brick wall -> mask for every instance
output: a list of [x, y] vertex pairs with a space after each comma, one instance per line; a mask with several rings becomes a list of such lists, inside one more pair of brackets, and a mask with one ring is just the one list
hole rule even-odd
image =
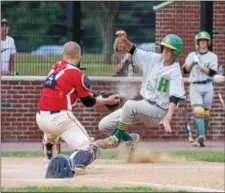
[[223, 66], [224, 69], [225, 67], [225, 28], [225, 1], [216, 1], [212, 3], [214, 4], [213, 8], [213, 49], [216, 54], [218, 54], [218, 56], [219, 64]]
[[170, 33], [171, 33], [179, 35], [182, 39], [184, 44], [183, 51], [181, 56], [179, 59], [181, 63], [183, 63], [185, 58], [188, 54], [191, 51], [195, 48], [195, 44], [194, 40], [195, 36], [195, 33], [199, 31], [200, 27], [200, 2], [186, 1], [178, 1], [165, 6], [157, 10], [156, 11], [156, 41], [157, 45], [161, 41], [164, 36]]
[[[35, 120], [36, 106], [42, 85], [42, 77], [3, 77], [1, 83], [1, 137], [2, 141], [40, 141], [42, 136], [41, 132], [38, 128]], [[140, 124], [133, 126], [130, 130], [141, 134], [142, 139], [182, 139], [187, 136], [184, 125], [184, 117], [179, 109], [181, 109], [185, 106], [181, 104], [174, 117], [172, 123], [172, 134], [166, 134], [163, 129], [156, 127], [148, 128]], [[216, 94], [221, 93], [225, 99], [224, 84], [216, 84], [215, 90], [213, 108], [209, 130], [207, 132], [207, 139], [224, 139], [225, 112], [222, 111], [221, 104]], [[109, 77], [103, 78], [99, 79], [91, 77], [93, 85], [92, 89], [96, 91], [117, 89], [118, 87], [122, 88], [122, 92], [127, 93], [136, 97], [139, 97], [138, 93], [140, 85], [140, 78], [129, 79], [125, 82], [119, 78], [113, 78], [110, 82]], [[79, 101], [74, 111], [74, 113], [85, 127], [90, 135], [99, 138], [105, 136], [98, 131], [97, 127], [99, 120], [106, 114], [97, 112], [92, 108], [85, 108]], [[186, 110], [190, 118], [191, 115], [191, 110], [188, 104]], [[188, 84], [186, 84], [187, 96], [188, 94]]]
[[[184, 43], [183, 53], [179, 59], [182, 65], [185, 59], [185, 58], [189, 53], [195, 49], [195, 45], [194, 41], [195, 35], [200, 29], [200, 1], [177, 1], [166, 5], [156, 10], [156, 43], [160, 42], [164, 36], [170, 33], [174, 33], [180, 36]], [[219, 62], [225, 69], [225, 46], [224, 48], [225, 40], [225, 1], [213, 1], [213, 33], [212, 37], [213, 43], [213, 50], [218, 56]]]

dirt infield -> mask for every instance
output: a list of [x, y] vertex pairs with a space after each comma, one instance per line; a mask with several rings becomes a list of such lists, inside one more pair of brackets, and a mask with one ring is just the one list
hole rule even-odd
[[189, 161], [181, 159], [177, 160], [168, 160], [166, 161], [162, 159], [154, 163], [128, 163], [123, 160], [97, 160], [87, 168], [85, 174], [80, 174], [71, 179], [64, 179], [50, 180], [44, 179], [43, 158], [2, 158], [2, 188], [31, 186], [37, 186], [41, 187], [46, 186], [78, 186], [113, 187], [130, 187], [136, 186], [164, 188], [172, 190], [182, 189], [183, 190], [200, 191], [209, 192], [224, 191], [224, 163], [214, 163], [194, 161]]

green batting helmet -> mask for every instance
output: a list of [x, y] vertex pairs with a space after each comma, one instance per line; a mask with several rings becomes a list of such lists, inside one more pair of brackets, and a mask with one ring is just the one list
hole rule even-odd
[[208, 40], [208, 46], [210, 46], [211, 42], [211, 38], [209, 33], [205, 31], [201, 31], [197, 33], [195, 37], [196, 48], [197, 46], [198, 48], [198, 41], [202, 39]]
[[178, 36], [174, 34], [169, 34], [165, 36], [162, 40], [160, 44], [161, 47], [165, 46], [166, 47], [172, 49], [172, 54], [174, 57], [178, 57], [181, 53], [182, 51], [183, 43], [182, 39]]

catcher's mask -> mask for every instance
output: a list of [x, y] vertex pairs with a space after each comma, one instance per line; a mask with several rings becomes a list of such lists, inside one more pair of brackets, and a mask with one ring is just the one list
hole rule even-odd
[[47, 171], [45, 177], [46, 178], [72, 178], [74, 175], [75, 174], [72, 168], [72, 164], [70, 158], [66, 156], [62, 155], [57, 155], [56, 157], [52, 158], [48, 166]]

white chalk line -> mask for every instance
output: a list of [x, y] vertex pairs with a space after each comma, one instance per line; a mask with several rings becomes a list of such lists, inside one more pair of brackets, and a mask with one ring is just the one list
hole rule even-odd
[[[190, 186], [172, 185], [156, 183], [146, 182], [140, 182], [126, 181], [122, 181], [109, 179], [105, 179], [101, 178], [102, 179], [85, 178], [84, 180], [96, 182], [101, 182], [102, 184], [105, 182], [107, 182], [119, 184], [134, 185], [138, 186], [155, 188], [173, 190], [184, 190], [198, 192], [224, 192], [224, 190], [213, 189], [207, 188], [198, 187]], [[76, 178], [77, 177], [70, 179], [43, 179], [23, 179], [15, 180], [14, 178], [13, 182], [15, 183], [15, 181], [19, 182], [23, 181], [30, 182], [28, 181], [36, 182], [40, 182], [43, 184], [47, 184], [52, 181], [54, 182], [58, 181], [59, 182], [67, 182], [71, 180], [75, 180]], [[12, 182], [12, 180], [3, 180], [6, 182]], [[93, 185], [88, 185], [91, 186]]]
[[189, 186], [185, 186], [171, 185], [156, 183], [138, 182], [126, 181], [120, 181], [104, 179], [89, 179], [87, 180], [94, 181], [102, 181], [102, 182], [106, 181], [114, 183], [131, 184], [131, 185], [144, 186], [148, 187], [164, 189], [177, 190], [187, 190], [191, 191], [208, 192], [224, 192], [224, 190], [220, 190], [204, 188], [200, 187]]

